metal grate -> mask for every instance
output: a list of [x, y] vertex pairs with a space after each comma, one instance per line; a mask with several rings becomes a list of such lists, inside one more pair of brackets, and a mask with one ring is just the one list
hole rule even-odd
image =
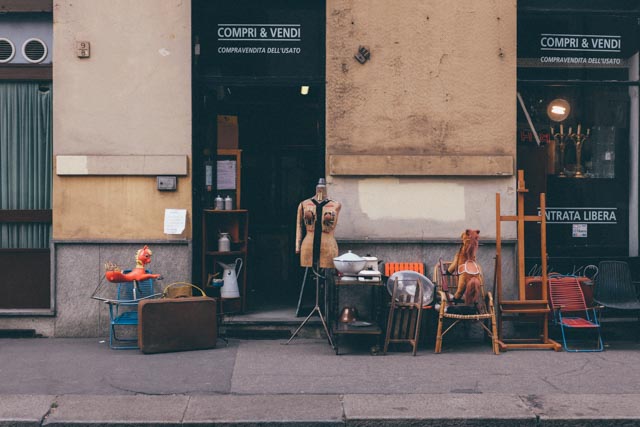
[[15, 54], [15, 48], [12, 42], [8, 39], [4, 38], [0, 38], [0, 63], [6, 63], [12, 60]]
[[45, 43], [39, 39], [33, 38], [26, 41], [23, 46], [23, 54], [26, 60], [33, 63], [38, 63], [43, 61], [47, 55], [47, 48]]

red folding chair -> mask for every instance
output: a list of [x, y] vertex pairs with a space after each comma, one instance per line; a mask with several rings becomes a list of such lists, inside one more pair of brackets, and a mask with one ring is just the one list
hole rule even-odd
[[[577, 278], [572, 276], [551, 276], [549, 279], [549, 291], [552, 308], [554, 312], [554, 320], [561, 328], [564, 349], [569, 352], [596, 352], [603, 351], [604, 347], [600, 331], [600, 324], [597, 310], [603, 307], [587, 307], [585, 301], [583, 293]], [[592, 348], [579, 348], [575, 346], [572, 338], [572, 347], [569, 346], [569, 334], [575, 335], [579, 331], [591, 331], [596, 334], [596, 345]]]

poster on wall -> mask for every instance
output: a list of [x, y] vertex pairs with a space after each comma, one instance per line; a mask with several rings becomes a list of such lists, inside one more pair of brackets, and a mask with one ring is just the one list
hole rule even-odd
[[222, 77], [250, 77], [273, 78], [294, 76], [324, 78], [324, 31], [325, 19], [324, 2], [316, 1], [305, 2], [286, 0], [263, 1], [251, 0], [238, 0], [231, 2], [217, 2], [205, 3], [204, 16], [200, 16], [201, 27], [199, 36], [201, 47], [200, 58], [205, 74]]
[[564, 13], [559, 12], [554, 14], [520, 16], [518, 20], [518, 66], [580, 67], [589, 68], [626, 67], [628, 59], [638, 50], [638, 31], [637, 18], [630, 16], [619, 16], [596, 14], [592, 15]]

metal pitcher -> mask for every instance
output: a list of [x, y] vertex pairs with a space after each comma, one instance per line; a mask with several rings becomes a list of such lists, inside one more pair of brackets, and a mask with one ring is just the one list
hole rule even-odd
[[243, 262], [241, 258], [237, 258], [233, 264], [229, 264], [218, 262], [218, 263], [223, 269], [223, 285], [221, 289], [221, 298], [240, 298], [238, 283], [237, 278], [241, 271]]

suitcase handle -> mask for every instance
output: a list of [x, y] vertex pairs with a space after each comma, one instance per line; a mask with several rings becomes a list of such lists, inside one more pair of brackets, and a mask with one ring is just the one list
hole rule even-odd
[[202, 297], [206, 297], [206, 295], [204, 291], [200, 288], [190, 283], [184, 282], [175, 282], [166, 286], [162, 294], [161, 298], [166, 298], [168, 291], [169, 288], [174, 285], [187, 285], [198, 290], [201, 293]]

